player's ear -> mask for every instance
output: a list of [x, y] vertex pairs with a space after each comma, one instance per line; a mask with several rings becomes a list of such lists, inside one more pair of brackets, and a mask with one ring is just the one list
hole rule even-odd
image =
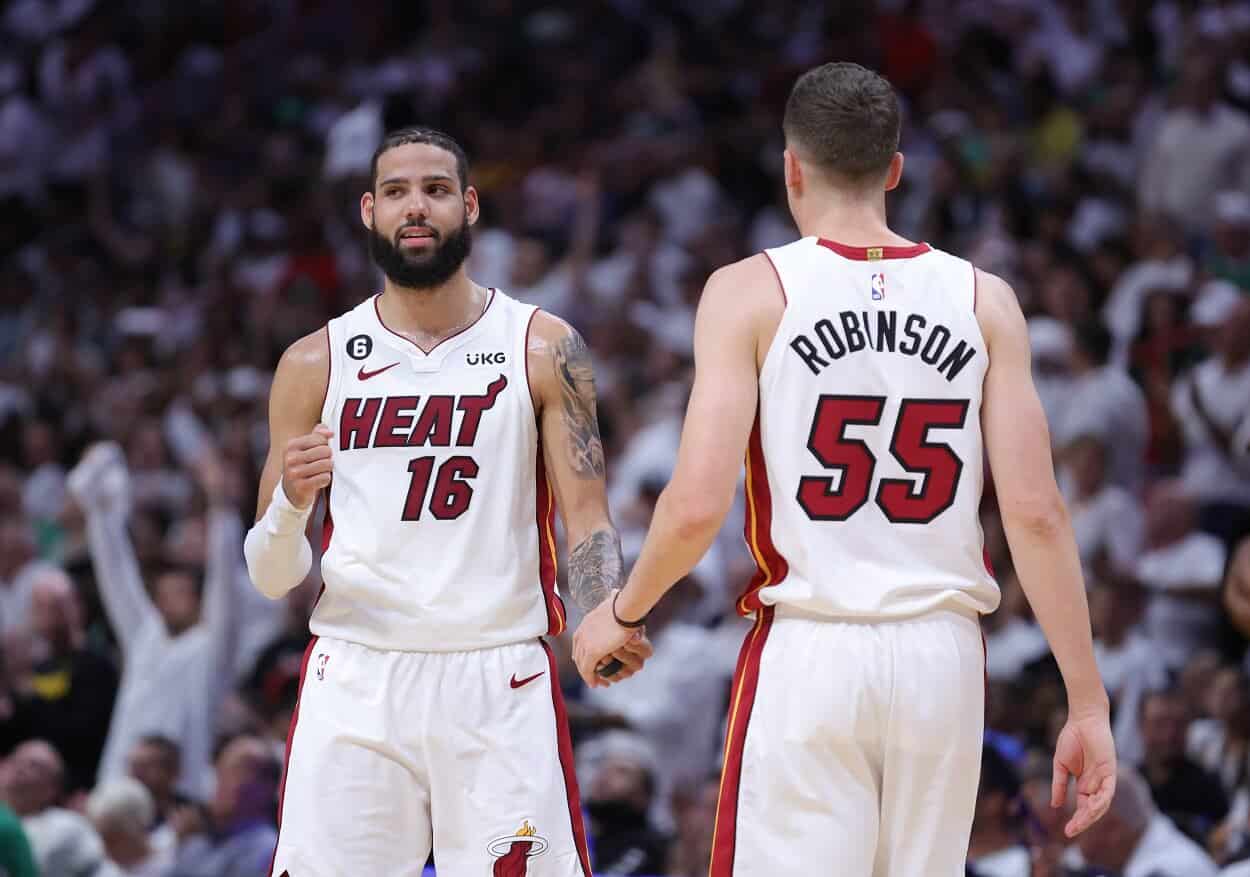
[[476, 224], [480, 214], [480, 209], [479, 196], [476, 188], [470, 185], [465, 190], [464, 197], [466, 220], [470, 226]]
[[802, 170], [798, 158], [792, 150], [786, 148], [783, 153], [784, 175], [786, 188], [797, 196], [802, 193], [803, 183]]
[[372, 191], [367, 191], [361, 195], [360, 206], [362, 224], [368, 229], [373, 230], [373, 219], [374, 197]]
[[891, 160], [887, 173], [884, 187], [885, 191], [890, 191], [896, 188], [899, 184], [901, 180], [904, 164], [904, 155], [900, 152], [896, 152]]

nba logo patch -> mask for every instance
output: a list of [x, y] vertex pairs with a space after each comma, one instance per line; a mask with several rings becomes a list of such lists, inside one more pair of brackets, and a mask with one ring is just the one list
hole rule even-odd
[[871, 297], [873, 301], [883, 301], [885, 298], [885, 281], [883, 273], [873, 273], [871, 279]]
[[320, 681], [324, 681], [326, 666], [330, 656], [324, 653], [319, 653], [317, 657], [316, 678]]

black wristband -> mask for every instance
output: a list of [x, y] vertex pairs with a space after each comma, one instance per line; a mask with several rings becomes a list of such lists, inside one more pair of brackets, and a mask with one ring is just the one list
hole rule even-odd
[[620, 626], [629, 629], [634, 629], [644, 627], [647, 621], [647, 614], [635, 621], [626, 621], [620, 618], [616, 611], [616, 602], [620, 593], [619, 589], [613, 596], [611, 608], [614, 621]]

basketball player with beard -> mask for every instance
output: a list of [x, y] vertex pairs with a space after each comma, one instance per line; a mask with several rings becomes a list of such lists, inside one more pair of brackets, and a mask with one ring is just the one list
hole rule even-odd
[[[620, 540], [608, 513], [592, 369], [585, 343], [567, 323], [471, 280], [465, 268], [479, 206], [462, 147], [442, 132], [411, 127], [388, 134], [373, 157], [370, 189], [360, 200], [371, 256], [386, 276], [383, 290], [290, 347], [277, 366], [270, 397], [270, 449], [259, 488], [257, 519], [244, 544], [250, 574], [258, 590], [276, 600], [305, 578], [313, 562], [305, 528], [319, 494], [328, 497], [321, 569], [324, 587], [310, 619], [311, 633], [288, 743], [273, 876], [420, 875], [433, 847], [440, 875], [482, 875], [503, 867], [509, 875], [591, 875], [564, 708], [552, 652], [541, 637], [560, 634], [567, 614], [556, 588], [554, 514], [560, 509], [568, 540], [567, 583], [574, 601], [589, 609], [621, 584]], [[619, 680], [638, 670], [651, 648], [639, 631], [616, 654]]]

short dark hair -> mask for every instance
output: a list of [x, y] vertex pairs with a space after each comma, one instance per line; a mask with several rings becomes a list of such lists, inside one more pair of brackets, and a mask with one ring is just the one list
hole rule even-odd
[[152, 733], [144, 735], [139, 738], [137, 743], [155, 748], [161, 751], [163, 757], [169, 761], [177, 770], [181, 762], [181, 746], [174, 740], [166, 736]]
[[1096, 364], [1103, 365], [1108, 361], [1112, 345], [1112, 336], [1103, 323], [1096, 318], [1090, 318], [1078, 324], [1074, 334], [1077, 347]]
[[1144, 719], [1147, 708], [1153, 703], [1157, 701], [1172, 702], [1180, 704], [1188, 713], [1190, 709], [1189, 702], [1180, 688], [1176, 684], [1169, 687], [1157, 687], [1146, 690], [1142, 695], [1138, 707], [1138, 721]]
[[837, 176], [855, 184], [885, 174], [898, 147], [901, 126], [899, 102], [893, 88], [884, 77], [857, 64], [838, 62], [825, 64], [803, 73], [793, 86], [785, 108], [783, 128], [788, 144], [797, 147], [803, 157]]
[[428, 144], [444, 150], [452, 154], [456, 160], [458, 178], [462, 191], [468, 187], [468, 161], [466, 153], [459, 143], [449, 135], [439, 130], [418, 126], [410, 126], [390, 131], [383, 139], [373, 154], [370, 165], [370, 189], [376, 186], [377, 168], [380, 157], [389, 150], [403, 145], [414, 144]]

